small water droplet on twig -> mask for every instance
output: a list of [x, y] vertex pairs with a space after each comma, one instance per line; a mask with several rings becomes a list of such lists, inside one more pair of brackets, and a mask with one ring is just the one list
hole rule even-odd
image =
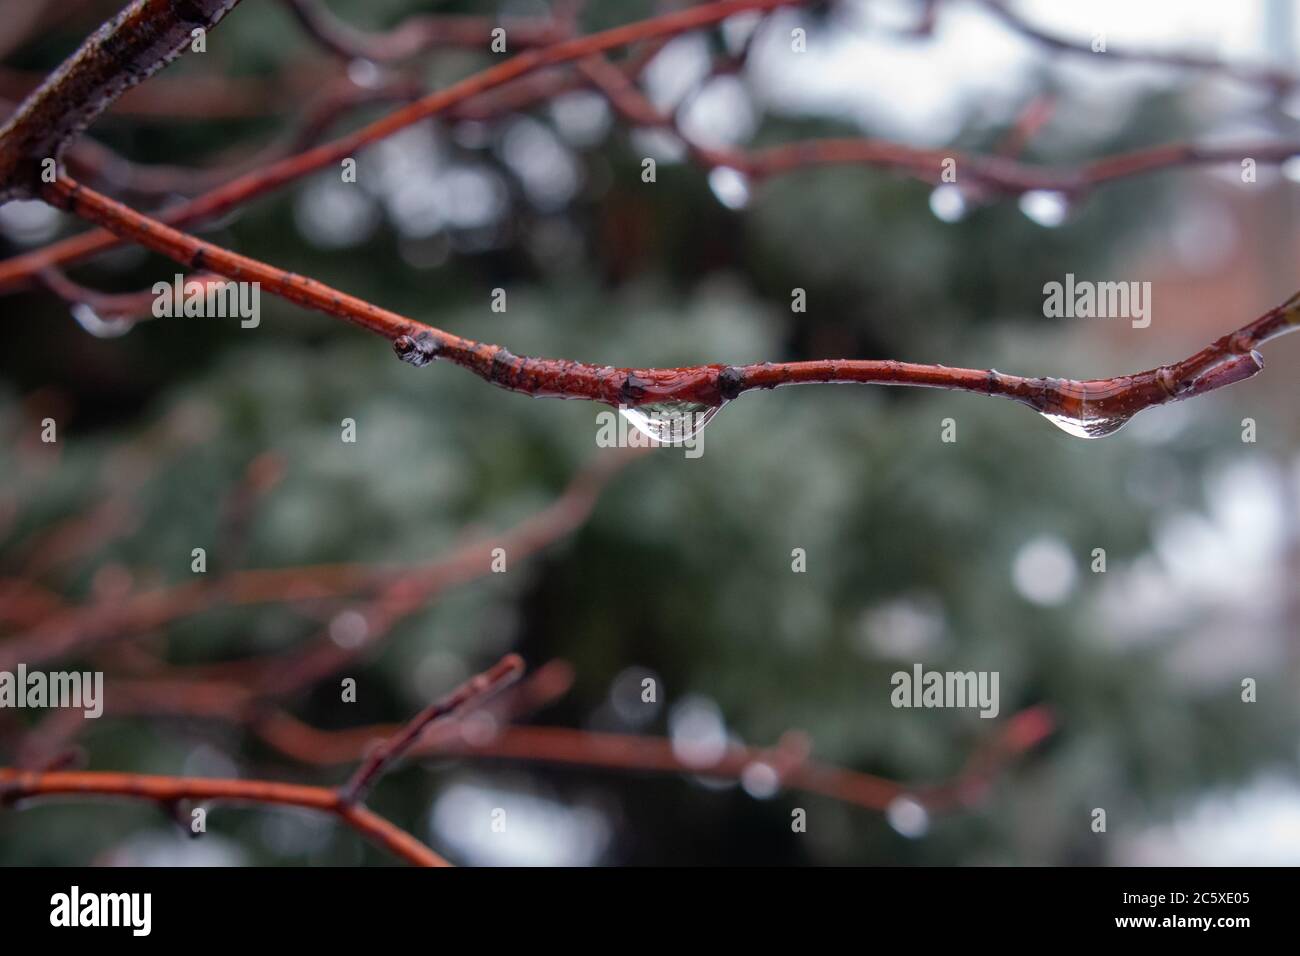
[[93, 336], [100, 338], [112, 338], [121, 337], [131, 330], [135, 323], [133, 320], [122, 318], [102, 318], [89, 304], [77, 302], [71, 306], [71, 313], [73, 317], [82, 328]]

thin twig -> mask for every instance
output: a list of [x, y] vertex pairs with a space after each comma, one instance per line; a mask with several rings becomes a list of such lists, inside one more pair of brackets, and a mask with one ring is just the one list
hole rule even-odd
[[373, 750], [340, 790], [341, 799], [348, 804], [362, 802], [368, 791], [386, 771], [416, 744], [423, 733], [436, 722], [479, 705], [520, 677], [524, 668], [523, 660], [516, 654], [508, 654], [491, 668], [467, 680], [446, 696], [428, 706]]
[[514, 17], [498, 21], [489, 17], [440, 14], [415, 14], [384, 33], [366, 33], [349, 26], [316, 0], [285, 0], [286, 4], [309, 35], [332, 53], [346, 59], [362, 59], [378, 62], [393, 62], [411, 58], [436, 48], [449, 47], [480, 47], [487, 50], [493, 28], [501, 27], [505, 29], [509, 49], [516, 50], [550, 45], [573, 36], [572, 25], [545, 17]]
[[1190, 69], [1221, 75], [1249, 84], [1261, 86], [1273, 93], [1285, 93], [1300, 83], [1300, 77], [1283, 69], [1228, 62], [1214, 57], [1178, 52], [1106, 46], [1103, 52], [1094, 50], [1091, 43], [1068, 39], [1035, 26], [1011, 9], [1005, 0], [979, 0], [980, 4], [1004, 24], [1022, 35], [1054, 52], [1084, 55], [1091, 58]]
[[191, 800], [290, 806], [332, 814], [375, 844], [413, 864], [423, 866], [450, 866], [448, 862], [404, 830], [365, 808], [344, 801], [335, 789], [258, 780], [191, 778], [132, 774], [127, 773], [70, 771], [40, 772], [0, 767], [0, 799], [4, 802], [64, 795], [105, 796], [151, 801], [167, 807], [181, 801]]
[[579, 472], [554, 502], [509, 530], [464, 543], [448, 554], [406, 569], [360, 563], [236, 571], [205, 582], [189, 583], [131, 595], [127, 598], [64, 608], [38, 625], [0, 643], [0, 670], [12, 670], [19, 662], [33, 666], [97, 646], [109, 640], [141, 634], [215, 606], [314, 601], [376, 591], [385, 621], [371, 621], [365, 642], [354, 648], [342, 648], [325, 637], [307, 648], [282, 655], [262, 691], [280, 696], [301, 688], [330, 673], [372, 645], [396, 622], [419, 609], [445, 590], [489, 573], [493, 549], [504, 548], [514, 562], [537, 552], [576, 530], [588, 517], [609, 480], [644, 449], [624, 449], [601, 455]]
[[33, 195], [40, 180], [42, 161], [58, 159], [69, 140], [92, 123], [122, 93], [170, 63], [192, 43], [192, 30], [213, 28], [240, 0], [189, 0], [183, 4], [163, 0], [136, 0], [103, 26], [33, 92], [0, 130], [0, 202]]
[[[767, 10], [807, 3], [811, 0], [719, 0], [522, 53], [419, 100], [341, 138], [238, 177], [222, 187], [166, 211], [161, 218], [168, 224], [181, 226], [211, 218], [273, 190], [354, 155], [362, 149], [416, 123], [542, 69], [644, 41], [676, 35], [720, 22], [738, 13]], [[110, 231], [92, 231], [0, 263], [0, 291], [50, 265], [64, 265], [120, 244]], [[6, 146], [4, 136], [0, 133], [0, 150]]]
[[415, 321], [301, 275], [290, 273], [173, 229], [63, 176], [42, 190], [45, 200], [193, 269], [208, 269], [235, 281], [258, 282], [267, 291], [298, 304], [346, 320], [390, 340], [401, 357], [419, 366], [442, 358], [501, 388], [534, 396], [592, 400], [615, 406], [642, 406], [673, 401], [714, 409], [751, 390], [810, 383], [888, 384], [943, 388], [1001, 397], [1021, 403], [1086, 438], [1111, 434], [1141, 410], [1200, 395], [1251, 377], [1264, 368], [1257, 347], [1300, 326], [1300, 294], [1180, 362], [1113, 378], [1084, 380], [1008, 375], [1000, 372], [885, 360], [820, 360], [735, 366], [716, 364], [689, 367], [641, 369], [592, 365], [576, 361], [516, 356], [502, 346], [475, 341]]

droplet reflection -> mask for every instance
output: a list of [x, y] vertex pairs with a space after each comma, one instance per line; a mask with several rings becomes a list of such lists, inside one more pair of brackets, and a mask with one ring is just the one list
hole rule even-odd
[[619, 412], [643, 434], [661, 444], [682, 444], [695, 438], [714, 417], [721, 407], [676, 400], [671, 400], [630, 407], [620, 407]]

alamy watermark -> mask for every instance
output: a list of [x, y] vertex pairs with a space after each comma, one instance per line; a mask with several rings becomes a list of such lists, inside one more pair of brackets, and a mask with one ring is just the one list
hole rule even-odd
[[0, 671], [0, 708], [40, 708], [83, 709], [86, 718], [99, 718], [103, 712], [103, 672], [53, 672], [29, 671], [25, 664], [18, 664], [16, 672]]
[[978, 671], [956, 672], [924, 671], [922, 665], [917, 662], [911, 672], [897, 671], [891, 677], [891, 684], [894, 688], [889, 697], [894, 708], [979, 708], [981, 718], [995, 718], [1000, 711], [999, 694], [999, 671]]
[[1151, 282], [1125, 281], [1097, 282], [1075, 279], [1074, 273], [1066, 273], [1065, 282], [1051, 281], [1043, 285], [1044, 302], [1043, 313], [1046, 318], [1129, 318], [1133, 328], [1146, 328], [1151, 324], [1152, 312]]
[[109, 893], [82, 892], [78, 885], [73, 885], [68, 893], [56, 893], [51, 898], [50, 926], [58, 928], [89, 927], [93, 928], [118, 927], [131, 929], [134, 937], [150, 936], [151, 924], [152, 894], [147, 892]]
[[158, 281], [152, 288], [155, 297], [152, 307], [152, 315], [157, 318], [194, 317], [240, 318], [241, 328], [256, 328], [260, 322], [260, 282], [239, 282], [216, 279], [205, 280], [189, 279], [178, 273], [172, 282]]

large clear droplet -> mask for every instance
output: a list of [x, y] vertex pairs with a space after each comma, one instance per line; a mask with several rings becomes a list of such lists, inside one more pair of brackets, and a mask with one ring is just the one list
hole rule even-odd
[[698, 435], [717, 413], [720, 406], [713, 406], [677, 400], [669, 400], [632, 407], [620, 407], [619, 411], [630, 423], [646, 436], [662, 444], [680, 444], [691, 440]]
[[929, 200], [930, 209], [937, 218], [944, 222], [953, 223], [962, 220], [967, 214], [969, 210], [969, 205], [961, 188], [951, 183], [945, 183], [937, 186], [930, 195]]
[[710, 172], [708, 178], [709, 185], [716, 198], [726, 207], [732, 209], [741, 209], [746, 207], [750, 199], [750, 190], [748, 178], [738, 170], [720, 165]]
[[129, 319], [120, 318], [108, 319], [101, 318], [92, 307], [84, 303], [74, 303], [71, 307], [71, 314], [77, 322], [85, 331], [98, 338], [115, 338], [124, 335], [131, 330], [135, 323]]
[[1041, 190], [1032, 190], [1021, 194], [1018, 205], [1022, 213], [1033, 222], [1048, 228], [1057, 228], [1066, 221], [1070, 212], [1070, 202], [1068, 197], [1059, 191]]
[[1041, 412], [1042, 417], [1070, 435], [1078, 438], [1093, 439], [1104, 437], [1115, 433], [1131, 419], [1132, 415], [1104, 416], [1091, 416], [1086, 414], [1080, 417], [1067, 416], [1057, 413]]

